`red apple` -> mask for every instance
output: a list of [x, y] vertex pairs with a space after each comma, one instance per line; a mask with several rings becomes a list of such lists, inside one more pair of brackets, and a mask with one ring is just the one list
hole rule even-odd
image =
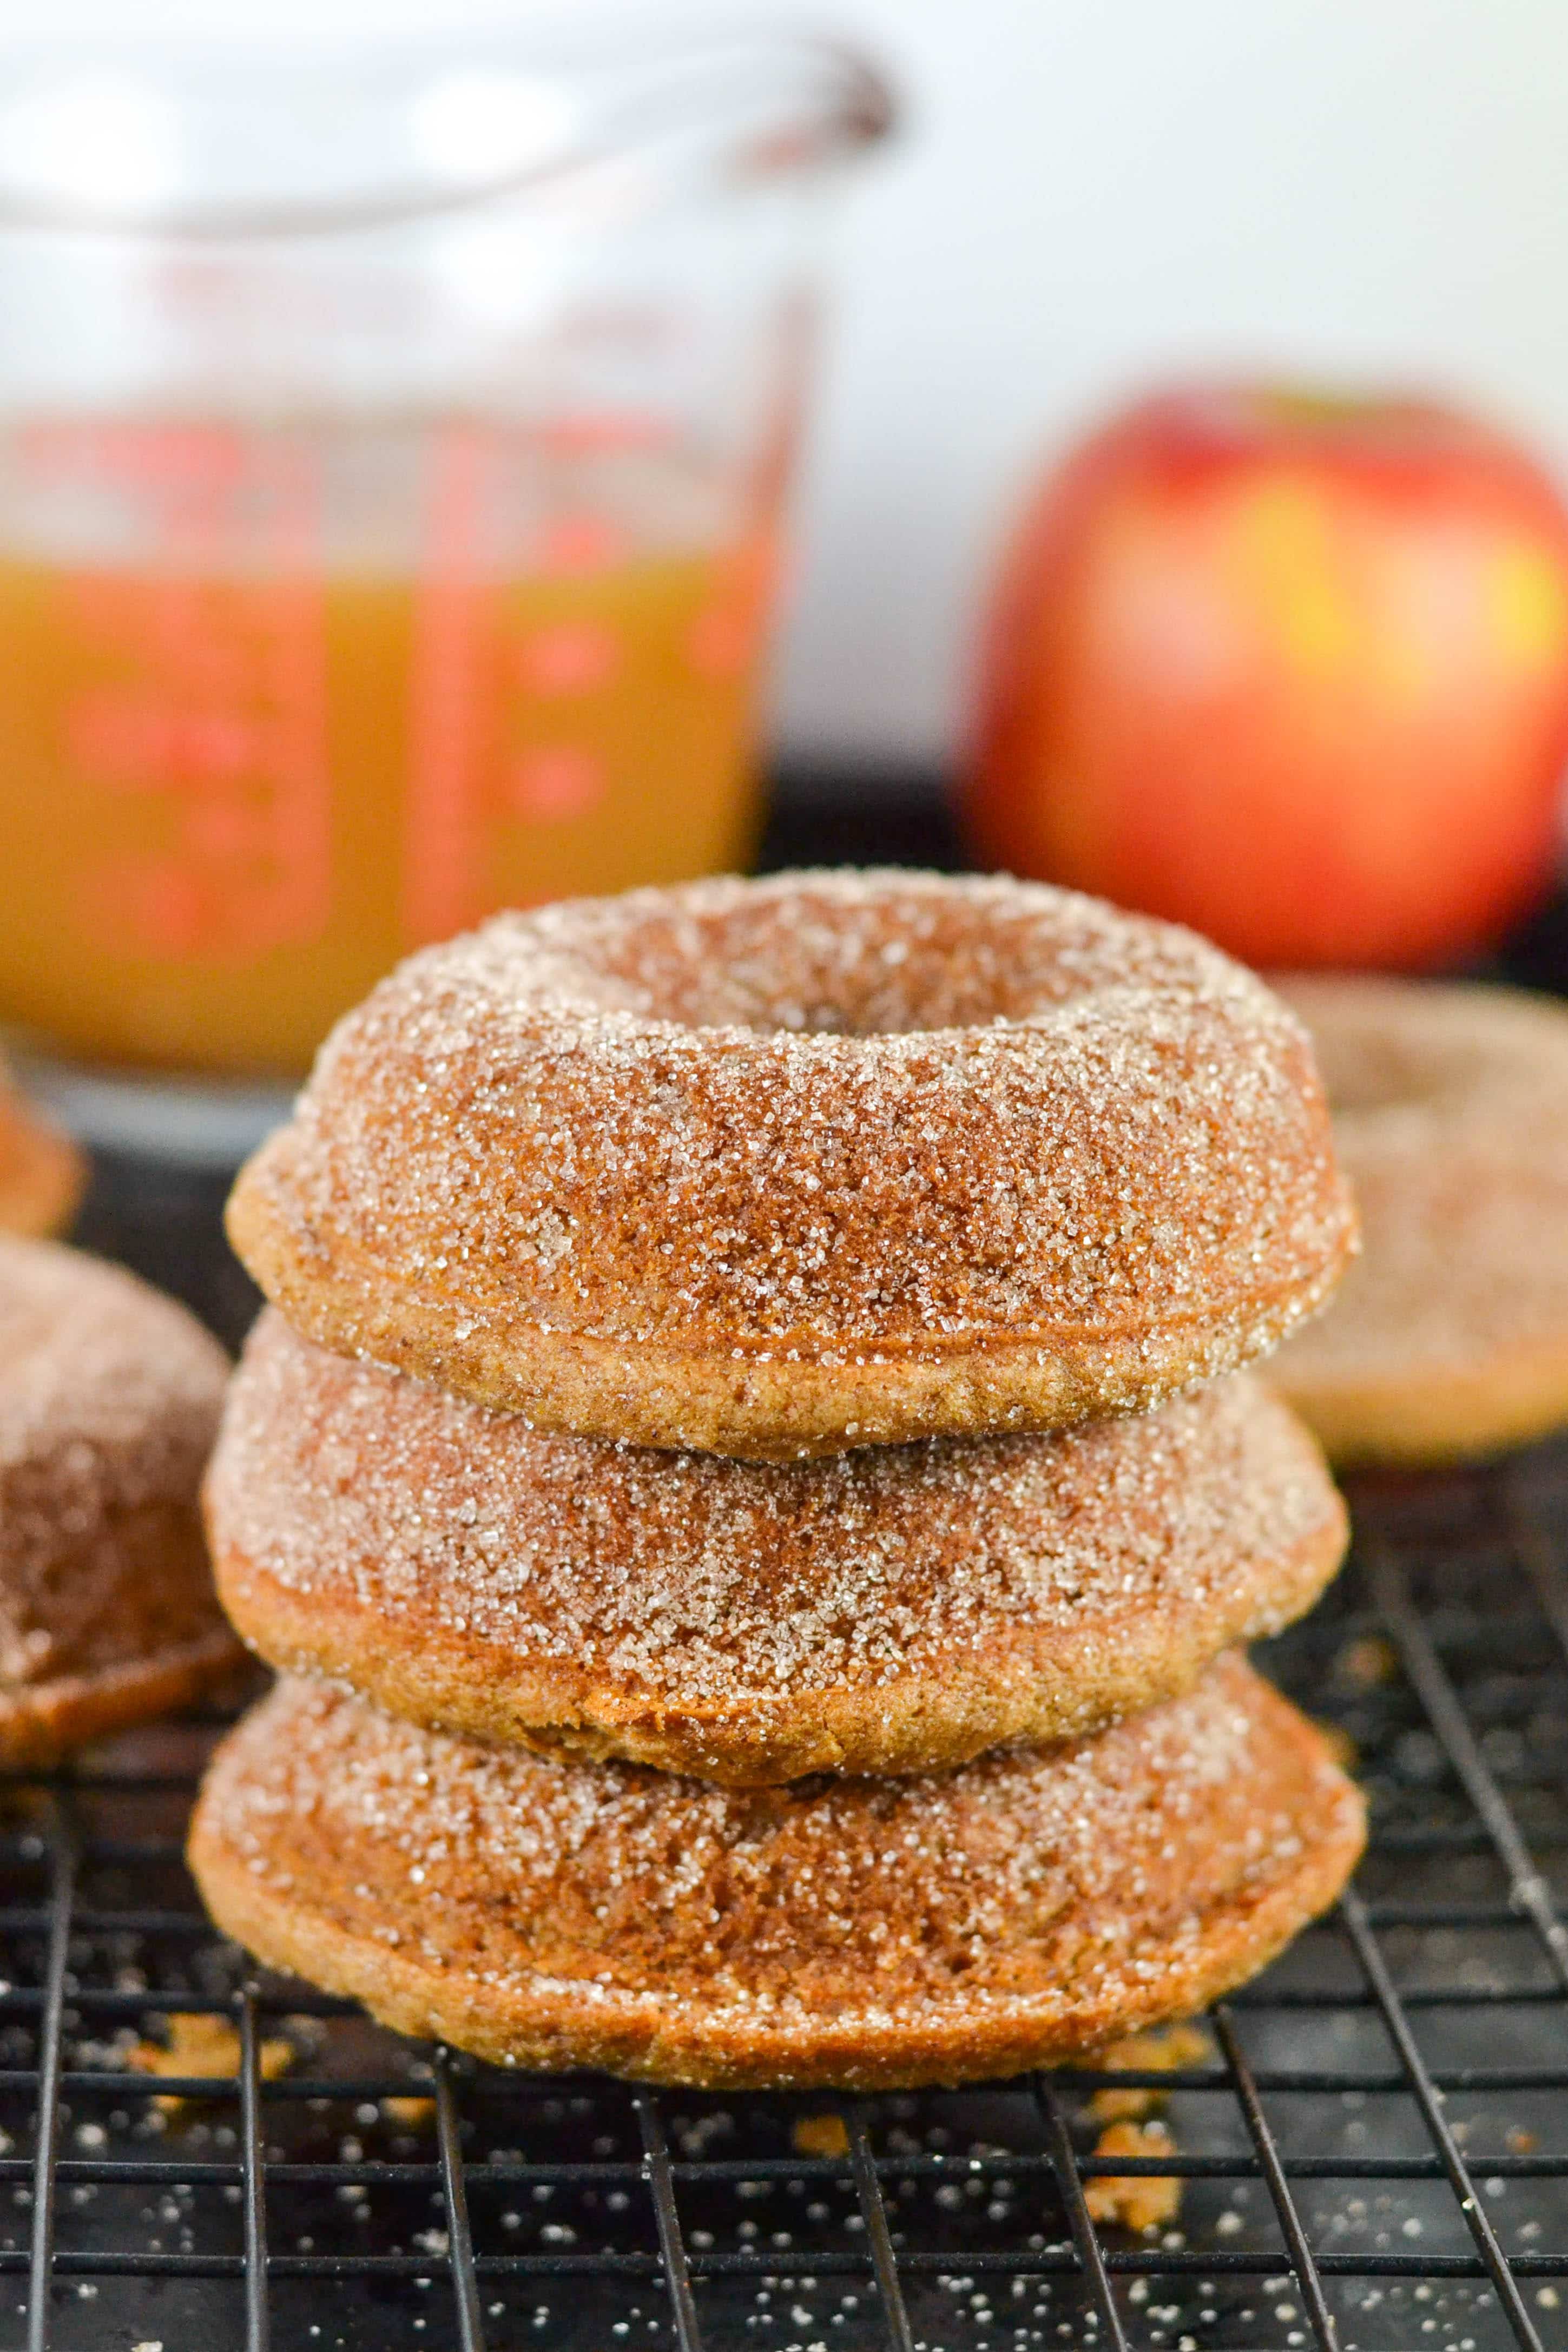
[[1037, 494], [1007, 558], [989, 617], [975, 755], [965, 800], [973, 845], [984, 862], [1073, 885], [1192, 925], [1254, 963], [1432, 967], [1489, 945], [1542, 887], [1556, 855], [1568, 728], [1568, 510], [1538, 465], [1487, 426], [1433, 404], [1216, 387], [1171, 392], [1136, 404], [1079, 446]]

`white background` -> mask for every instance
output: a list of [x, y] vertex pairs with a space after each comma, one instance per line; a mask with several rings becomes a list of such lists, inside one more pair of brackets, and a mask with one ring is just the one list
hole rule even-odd
[[[1568, 475], [1568, 6], [1561, 0], [847, 0], [836, 16], [879, 51], [907, 95], [905, 134], [859, 186], [844, 224], [836, 334], [802, 502], [803, 558], [778, 684], [779, 727], [792, 753], [898, 760], [950, 752], [960, 735], [976, 599], [1008, 514], [1033, 467], [1102, 403], [1160, 372], [1258, 366], [1353, 381], [1420, 381], [1475, 400], [1521, 426]], [[70, 24], [278, 26], [367, 33], [454, 21], [437, 0], [63, 0]], [[461, 12], [477, 24], [517, 19], [521, 7], [480, 0]], [[0, 23], [38, 26], [38, 0], [0, 0]], [[778, 17], [773, 0], [731, 0], [727, 13]]]

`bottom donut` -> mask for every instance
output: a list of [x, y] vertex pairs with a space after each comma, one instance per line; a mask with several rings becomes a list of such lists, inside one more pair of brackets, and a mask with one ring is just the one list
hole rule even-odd
[[1089, 1739], [988, 1755], [947, 1774], [894, 1780], [817, 1779], [752, 1790], [717, 1787], [626, 1764], [574, 1765], [415, 1729], [327, 1686], [285, 1679], [230, 1735], [214, 1759], [192, 1823], [190, 1864], [216, 1922], [265, 1962], [358, 1999], [384, 2023], [504, 2063], [548, 2070], [589, 2066], [654, 2081], [710, 2087], [910, 2086], [1007, 2074], [1085, 2055], [1126, 2032], [1195, 2011], [1254, 1972], [1336, 1897], [1360, 1854], [1365, 1831], [1362, 1800], [1307, 1720], [1233, 1654], [1217, 1662], [1193, 1692]]

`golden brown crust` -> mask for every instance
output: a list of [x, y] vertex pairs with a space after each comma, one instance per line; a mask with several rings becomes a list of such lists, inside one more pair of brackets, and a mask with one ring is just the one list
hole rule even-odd
[[885, 1342], [870, 1356], [826, 1363], [763, 1361], [731, 1335], [712, 1350], [671, 1348], [656, 1341], [620, 1342], [507, 1323], [499, 1334], [476, 1325], [454, 1338], [456, 1297], [435, 1306], [396, 1291], [377, 1270], [300, 1279], [259, 1185], [232, 1198], [227, 1228], [238, 1255], [291, 1323], [328, 1348], [424, 1379], [497, 1410], [522, 1412], [540, 1431], [782, 1464], [865, 1447], [966, 1434], [1041, 1433], [1152, 1406], [1200, 1381], [1219, 1378], [1268, 1350], [1331, 1294], [1334, 1280], [1264, 1303], [1243, 1332], [1175, 1328], [1100, 1338], [1058, 1334], [1052, 1341], [975, 1339], [947, 1351]]
[[10, 1770], [48, 1769], [74, 1749], [161, 1714], [179, 1709], [234, 1683], [246, 1654], [230, 1628], [219, 1622], [182, 1642], [92, 1672], [67, 1675], [32, 1685], [0, 1687], [0, 1765]]
[[1302, 1032], [1258, 982], [1189, 934], [1034, 884], [889, 874], [711, 883], [538, 910], [412, 959], [333, 1033], [294, 1120], [242, 1171], [228, 1213], [233, 1243], [272, 1300], [310, 1337], [572, 1433], [776, 1460], [926, 1436], [1043, 1430], [1151, 1403], [1266, 1351], [1327, 1297], [1353, 1245], [1353, 1216], [1332, 1159], [1322, 1095]]
[[1427, 1364], [1401, 1370], [1326, 1370], [1318, 1377], [1306, 1366], [1281, 1366], [1278, 1384], [1282, 1393], [1316, 1433], [1331, 1461], [1347, 1467], [1380, 1465], [1423, 1467], [1479, 1460], [1537, 1441], [1568, 1425], [1568, 1337], [1510, 1349], [1493, 1341], [1483, 1361], [1468, 1367]]
[[522, 1423], [311, 1346], [270, 1312], [257, 1326], [233, 1384], [207, 1484], [207, 1517], [222, 1599], [239, 1631], [275, 1665], [343, 1680], [392, 1713], [458, 1734], [645, 1763], [740, 1785], [816, 1772], [912, 1772], [957, 1763], [1003, 1740], [1072, 1737], [1188, 1687], [1219, 1650], [1279, 1629], [1310, 1606], [1337, 1566], [1346, 1536], [1343, 1508], [1310, 1436], [1246, 1375], [1137, 1418], [1056, 1435], [857, 1451], [824, 1461], [772, 1466], [542, 1435]]
[[96, 1736], [204, 1688], [237, 1656], [213, 1591], [198, 1507], [200, 1477], [216, 1433], [228, 1367], [223, 1351], [185, 1310], [120, 1269], [53, 1244], [0, 1239], [0, 1758], [10, 1763], [50, 1761], [69, 1740]]
[[1366, 1251], [1328, 1316], [1286, 1345], [1270, 1375], [1338, 1461], [1422, 1464], [1479, 1456], [1541, 1436], [1568, 1422], [1568, 1011], [1550, 1001], [1480, 985], [1374, 980], [1293, 979], [1281, 984], [1315, 1034], [1334, 1103], [1337, 1145], [1363, 1211]]
[[83, 1155], [67, 1135], [26, 1103], [11, 1087], [0, 1066], [0, 1231], [36, 1239], [53, 1235], [70, 1224], [85, 1189], [87, 1171]]
[[230, 1737], [213, 1762], [192, 1826], [190, 1863], [216, 1922], [267, 1961], [355, 1997], [400, 2031], [441, 2037], [496, 2062], [551, 2069], [588, 2064], [660, 2081], [719, 2086], [889, 2086], [1003, 2074], [1079, 2057], [1126, 2032], [1198, 2008], [1258, 1969], [1338, 1894], [1363, 1843], [1363, 1806], [1310, 1725], [1234, 1656], [1217, 1664], [1194, 1693], [1085, 1743], [990, 1756], [951, 1775], [901, 1780], [813, 1780], [781, 1790], [727, 1791], [627, 1766], [566, 1766], [416, 1731], [320, 1686], [285, 1682]]

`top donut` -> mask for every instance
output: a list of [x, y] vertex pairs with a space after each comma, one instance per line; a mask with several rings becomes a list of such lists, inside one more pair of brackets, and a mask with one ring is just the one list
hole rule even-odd
[[243, 1170], [228, 1210], [233, 1244], [266, 1293], [307, 1336], [563, 1433], [776, 1460], [938, 1435], [1047, 1430], [1152, 1403], [1268, 1350], [1328, 1296], [1354, 1244], [1354, 1213], [1333, 1157], [1326, 1100], [1304, 1028], [1259, 981], [1194, 935], [1070, 892], [1011, 880], [870, 871], [710, 881], [511, 914], [404, 962], [327, 1040], [294, 1118]]

